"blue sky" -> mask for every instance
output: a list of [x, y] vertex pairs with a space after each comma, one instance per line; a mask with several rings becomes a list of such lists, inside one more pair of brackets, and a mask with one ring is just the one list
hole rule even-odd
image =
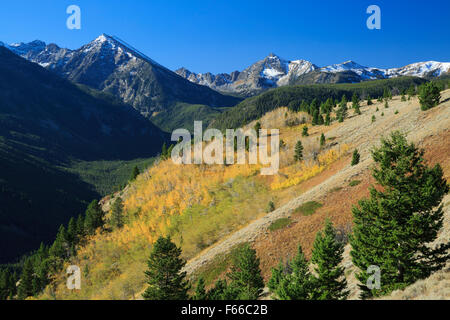
[[[168, 68], [173, 69], [183, 66], [195, 72], [229, 72], [242, 69], [273, 52], [287, 59], [307, 59], [320, 66], [352, 60], [367, 66], [386, 67], [399, 67], [413, 62], [429, 60], [450, 61], [450, 1], [444, 0], [410, 1], [380, 0], [305, 1], [205, 0], [130, 0], [126, 1], [106, 0], [17, 0], [0, 2], [0, 42], [26, 42], [38, 39], [74, 49], [94, 39], [102, 33], [116, 35]], [[66, 26], [66, 8], [72, 4], [80, 6], [82, 14], [82, 30], [68, 30]], [[366, 26], [366, 8], [374, 3], [381, 8], [381, 30], [369, 30]]]

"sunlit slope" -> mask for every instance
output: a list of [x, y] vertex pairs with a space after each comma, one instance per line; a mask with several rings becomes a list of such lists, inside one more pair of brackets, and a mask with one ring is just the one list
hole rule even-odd
[[[450, 126], [449, 103], [450, 89], [441, 94], [444, 102], [436, 108], [425, 112], [421, 111], [416, 98], [403, 102], [396, 96], [386, 109], [381, 102], [367, 107], [366, 102], [362, 102], [361, 115], [355, 115], [349, 109], [349, 118], [342, 123], [334, 122], [329, 126], [310, 126], [308, 115], [301, 113], [292, 113], [285, 108], [280, 108], [268, 113], [259, 120], [263, 128], [280, 128], [280, 139], [285, 143], [280, 152], [280, 169], [278, 175], [264, 176], [259, 174], [260, 166], [244, 165], [215, 166], [199, 165], [176, 165], [167, 160], [154, 165], [121, 193], [124, 200], [126, 212], [126, 225], [121, 229], [96, 234], [78, 251], [78, 255], [70, 263], [79, 265], [83, 273], [83, 286], [80, 292], [69, 292], [65, 287], [65, 275], [61, 275], [54, 283], [53, 289], [47, 288], [43, 297], [65, 299], [125, 299], [138, 298], [145, 287], [145, 277], [146, 261], [152, 244], [160, 234], [170, 234], [175, 242], [183, 248], [183, 257], [189, 260], [185, 270], [194, 278], [203, 273], [220, 274], [220, 270], [211, 272], [217, 258], [228, 254], [233, 247], [245, 242], [253, 242], [261, 261], [263, 274], [266, 278], [271, 267], [288, 256], [292, 256], [300, 241], [309, 255], [313, 236], [321, 227], [325, 218], [329, 216], [344, 233], [351, 220], [350, 208], [364, 193], [370, 181], [368, 169], [372, 163], [369, 154], [370, 148], [378, 143], [380, 137], [396, 129], [406, 133], [411, 141], [423, 143], [427, 137], [448, 131]], [[302, 141], [304, 148], [304, 161], [294, 162], [294, 148], [298, 140]], [[270, 232], [269, 227], [280, 218], [292, 219], [292, 224]], [[361, 162], [356, 166], [350, 166], [351, 151], [357, 147], [361, 154]], [[312, 211], [295, 210], [312, 201], [321, 205]], [[308, 122], [309, 136], [302, 137], [303, 117]], [[322, 132], [326, 138], [325, 145], [321, 147], [319, 142]], [[274, 203], [275, 210], [268, 213], [269, 201]], [[448, 178], [449, 163], [442, 165]], [[439, 143], [431, 140], [431, 146]], [[356, 179], [360, 184], [351, 184]], [[373, 114], [377, 119], [372, 122]]]

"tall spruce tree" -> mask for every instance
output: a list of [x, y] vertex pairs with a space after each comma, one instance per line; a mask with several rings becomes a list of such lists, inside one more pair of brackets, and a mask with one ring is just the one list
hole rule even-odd
[[329, 111], [326, 115], [325, 121], [325, 125], [328, 126], [331, 124], [331, 118], [330, 113]]
[[[404, 287], [418, 280], [427, 277], [433, 272], [442, 268], [450, 257], [449, 251], [450, 243], [448, 242], [432, 248], [429, 244], [436, 239], [443, 222], [442, 199], [449, 189], [440, 166], [428, 167], [423, 158], [424, 151], [419, 149], [413, 144], [408, 143], [404, 135], [398, 132], [393, 132], [389, 138], [381, 140], [381, 146], [372, 150], [372, 156], [376, 164], [372, 174], [381, 188], [370, 188], [370, 198], [359, 201], [359, 206], [353, 208], [354, 226], [353, 234], [350, 238], [352, 249], [351, 254], [354, 265], [360, 269], [356, 276], [360, 283], [363, 298], [387, 294], [393, 290]], [[379, 266], [381, 273], [381, 285], [380, 289], [367, 287], [367, 280], [371, 275], [366, 271], [370, 265]]]
[[258, 120], [258, 123], [257, 121], [254, 127], [254, 129], [258, 138], [259, 138], [261, 128], [261, 124]]
[[439, 104], [441, 96], [440, 95], [440, 90], [438, 86], [432, 82], [428, 82], [420, 86], [419, 91], [419, 100], [421, 107], [422, 110], [424, 111], [436, 106]]
[[28, 297], [33, 296], [34, 292], [33, 287], [34, 271], [32, 262], [33, 261], [29, 258], [25, 260], [20, 278], [20, 282], [18, 288], [18, 298], [19, 300], [23, 300], [27, 298]]
[[275, 298], [282, 300], [309, 300], [312, 298], [313, 282], [313, 278], [309, 271], [308, 262], [303, 254], [301, 246], [299, 246], [297, 254], [292, 261], [288, 262], [287, 266], [280, 263], [277, 268], [272, 268], [272, 276], [268, 283], [269, 290], [274, 294]]
[[63, 259], [66, 258], [68, 246], [67, 239], [66, 231], [63, 225], [61, 225], [58, 232], [55, 240], [51, 247], [50, 246], [49, 252], [50, 256]]
[[299, 161], [303, 159], [303, 149], [304, 149], [302, 144], [300, 140], [296, 143], [296, 144], [294, 152], [294, 159], [295, 161]]
[[324, 134], [322, 132], [320, 139], [320, 146], [323, 147], [325, 145], [326, 139]]
[[181, 271], [187, 262], [180, 258], [181, 254], [181, 249], [179, 248], [171, 241], [170, 236], [167, 237], [159, 237], [157, 241], [154, 243], [148, 262], [148, 269], [145, 273], [147, 277], [148, 288], [146, 290], [143, 295], [144, 299], [149, 300], [187, 300], [188, 298], [189, 283], [186, 279], [186, 272]]
[[205, 282], [203, 278], [201, 276], [197, 282], [197, 284], [193, 298], [195, 300], [207, 300], [208, 296], [207, 292], [205, 288]]
[[66, 235], [66, 239], [69, 244], [70, 247], [74, 248], [75, 244], [76, 246], [77, 238], [77, 227], [76, 220], [72, 217], [71, 217], [68, 224]]
[[321, 124], [320, 123], [320, 118], [319, 120], [320, 114], [318, 110], [314, 110], [313, 113], [312, 124], [313, 126]]
[[104, 223], [104, 213], [97, 200], [93, 200], [88, 206], [88, 207], [85, 214], [85, 230], [86, 234], [90, 235], [94, 234], [97, 228], [99, 228], [103, 227]]
[[347, 116], [347, 99], [345, 95], [343, 95], [342, 99], [339, 105], [339, 107], [337, 113], [337, 117], [339, 122], [343, 122]]
[[346, 290], [347, 284], [344, 273], [344, 268], [340, 265], [342, 261], [342, 256], [344, 249], [343, 243], [336, 240], [336, 232], [332, 225], [331, 221], [327, 220], [323, 231], [318, 231], [313, 247], [311, 262], [314, 263], [317, 276], [314, 281], [314, 287], [312, 291], [313, 300], [344, 300], [348, 295], [348, 291]]
[[255, 300], [259, 298], [263, 291], [264, 283], [261, 273], [260, 266], [260, 261], [256, 254], [255, 250], [251, 248], [249, 244], [246, 244], [237, 251], [236, 257], [234, 257], [233, 264], [230, 271], [227, 275], [231, 282], [229, 288], [234, 291], [237, 299], [244, 300]]
[[81, 214], [80, 214], [77, 219], [77, 223], [76, 221], [77, 227], [77, 242], [80, 242], [85, 235], [85, 225], [84, 216]]
[[305, 125], [304, 127], [303, 125], [302, 132], [302, 136], [307, 137], [305, 136], [309, 136], [308, 129], [309, 128]]
[[114, 202], [111, 213], [111, 225], [115, 228], [122, 228], [124, 224], [123, 209], [124, 211], [123, 201], [121, 197], [117, 197], [117, 198]]
[[357, 149], [355, 149], [352, 155], [351, 166], [357, 165], [359, 163], [360, 159], [360, 155]]
[[12, 275], [10, 271], [6, 268], [2, 269], [0, 269], [0, 300], [6, 300], [10, 297], [12, 289], [11, 286], [11, 281]]
[[[134, 181], [140, 173], [139, 167], [135, 166], [134, 167], [131, 174], [130, 181]], [[167, 151], [165, 145], [165, 144], [163, 146], [163, 150], [162, 152], [165, 152], [160, 156], [164, 157]]]
[[218, 279], [220, 280], [217, 280], [213, 287], [207, 293], [207, 300], [225, 300], [227, 296], [228, 288], [227, 282], [222, 279]]
[[355, 109], [358, 105], [359, 107], [359, 100], [360, 102], [358, 95], [355, 93], [357, 92], [355, 92], [352, 97], [352, 108], [354, 108]]

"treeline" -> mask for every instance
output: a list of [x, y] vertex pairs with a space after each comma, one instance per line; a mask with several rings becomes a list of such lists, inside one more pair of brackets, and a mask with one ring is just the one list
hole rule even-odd
[[[121, 197], [117, 197], [111, 207], [111, 215], [108, 221], [105, 217], [105, 213], [97, 200], [93, 200], [88, 206], [84, 214], [80, 214], [77, 218], [72, 217], [68, 222], [67, 226], [61, 225], [59, 229], [54, 242], [48, 246], [42, 243], [37, 251], [23, 257], [18, 265], [14, 265], [10, 266], [6, 265], [0, 267], [0, 300], [24, 299], [41, 294], [47, 285], [51, 283], [53, 277], [61, 272], [65, 262], [66, 262], [77, 255], [77, 247], [84, 245], [90, 236], [94, 235], [97, 231], [104, 232], [110, 232], [118, 228], [122, 228], [125, 222], [123, 213], [124, 209]], [[131, 172], [130, 181], [134, 180], [141, 173], [136, 165]]]
[[[441, 229], [443, 221], [442, 199], [449, 189], [440, 166], [428, 167], [423, 157], [424, 151], [409, 143], [401, 133], [393, 132], [390, 137], [381, 139], [381, 146], [371, 151], [375, 165], [372, 174], [379, 187], [370, 187], [370, 198], [362, 199], [353, 209], [353, 231], [349, 236], [353, 264], [359, 269], [356, 274], [361, 292], [361, 299], [386, 295], [397, 289], [402, 289], [420, 279], [426, 278], [433, 272], [442, 269], [450, 258], [450, 242], [431, 246]], [[295, 257], [273, 268], [270, 280], [265, 284], [261, 275], [260, 262], [255, 250], [247, 244], [241, 247], [234, 257], [230, 272], [207, 290], [204, 281], [200, 276], [195, 286], [189, 282], [183, 269], [187, 263], [181, 258], [181, 250], [167, 237], [160, 237], [153, 246], [148, 263], [148, 287], [142, 297], [153, 300], [231, 300], [235, 299], [254, 300], [261, 296], [266, 284], [275, 299], [288, 300], [338, 300], [347, 299], [349, 292], [342, 263], [345, 237], [338, 234], [330, 221], [326, 221], [324, 229], [318, 232], [314, 241], [311, 261], [307, 260], [300, 246]], [[379, 279], [371, 280], [374, 268], [379, 269]], [[360, 155], [355, 151], [354, 158], [351, 165], [357, 165]]]
[[97, 200], [93, 200], [89, 205], [84, 214], [80, 214], [76, 219], [72, 217], [67, 226], [61, 225], [57, 234], [55, 241], [49, 246], [42, 243], [39, 249], [23, 259], [20, 276], [12, 274], [8, 268], [4, 268], [1, 272], [2, 277], [0, 283], [1, 299], [26, 299], [27, 297], [39, 295], [43, 290], [51, 281], [53, 276], [61, 271], [65, 261], [76, 255], [76, 246], [81, 244], [85, 241], [87, 236], [93, 235], [98, 228], [103, 228], [105, 223], [104, 218], [104, 214]]
[[[283, 87], [270, 90], [260, 95], [245, 100], [236, 106], [227, 110], [221, 114], [209, 125], [222, 130], [241, 127], [246, 124], [261, 117], [266, 113], [280, 107], [288, 107], [294, 110], [305, 104], [309, 105], [315, 100], [319, 105], [325, 102], [329, 99], [341, 101], [343, 97], [349, 102], [354, 94], [364, 101], [367, 97], [376, 98], [382, 97], [387, 90], [393, 95], [397, 95], [408, 90], [412, 86], [415, 88], [426, 82], [426, 79], [411, 77], [402, 77], [393, 79], [377, 80], [364, 82], [353, 84], [323, 84], [291, 86]], [[442, 81], [448, 83], [446, 79]]]

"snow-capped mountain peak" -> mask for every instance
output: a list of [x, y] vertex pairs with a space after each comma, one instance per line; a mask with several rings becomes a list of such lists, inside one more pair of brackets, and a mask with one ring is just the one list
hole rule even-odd
[[419, 62], [407, 65], [403, 67], [399, 68], [393, 68], [385, 70], [386, 76], [390, 77], [403, 76], [416, 76], [420, 77], [429, 76], [439, 76], [445, 73], [450, 71], [450, 62], [425, 61], [427, 62]]
[[[351, 60], [336, 64], [320, 67], [307, 60], [287, 60], [272, 52], [264, 58], [251, 65], [242, 71], [236, 71], [229, 73], [213, 74], [209, 72], [197, 74], [182, 67], [174, 72], [193, 83], [204, 85], [217, 90], [251, 96], [269, 88], [297, 84], [349, 82], [358, 82], [367, 80], [382, 79], [402, 76], [435, 77], [450, 72], [450, 62], [429, 61], [413, 63], [403, 67], [386, 69], [373, 67], [367, 67]], [[72, 80], [91, 83], [83, 78], [88, 67], [96, 70], [88, 73], [91, 78], [96, 73], [95, 83], [107, 83], [107, 78], [111, 72], [118, 70], [127, 74], [134, 78], [141, 69], [138, 69], [147, 63], [157, 68], [164, 69], [167, 75], [173, 73], [143, 53], [119, 38], [106, 34], [102, 34], [95, 39], [77, 50], [73, 50], [61, 48], [54, 44], [46, 44], [42, 41], [36, 40], [29, 43], [0, 44], [26, 59], [53, 70]]]
[[323, 67], [319, 70], [326, 72], [337, 72], [352, 71], [368, 69], [365, 67], [351, 60], [349, 60], [339, 64], [334, 64], [329, 66]]

